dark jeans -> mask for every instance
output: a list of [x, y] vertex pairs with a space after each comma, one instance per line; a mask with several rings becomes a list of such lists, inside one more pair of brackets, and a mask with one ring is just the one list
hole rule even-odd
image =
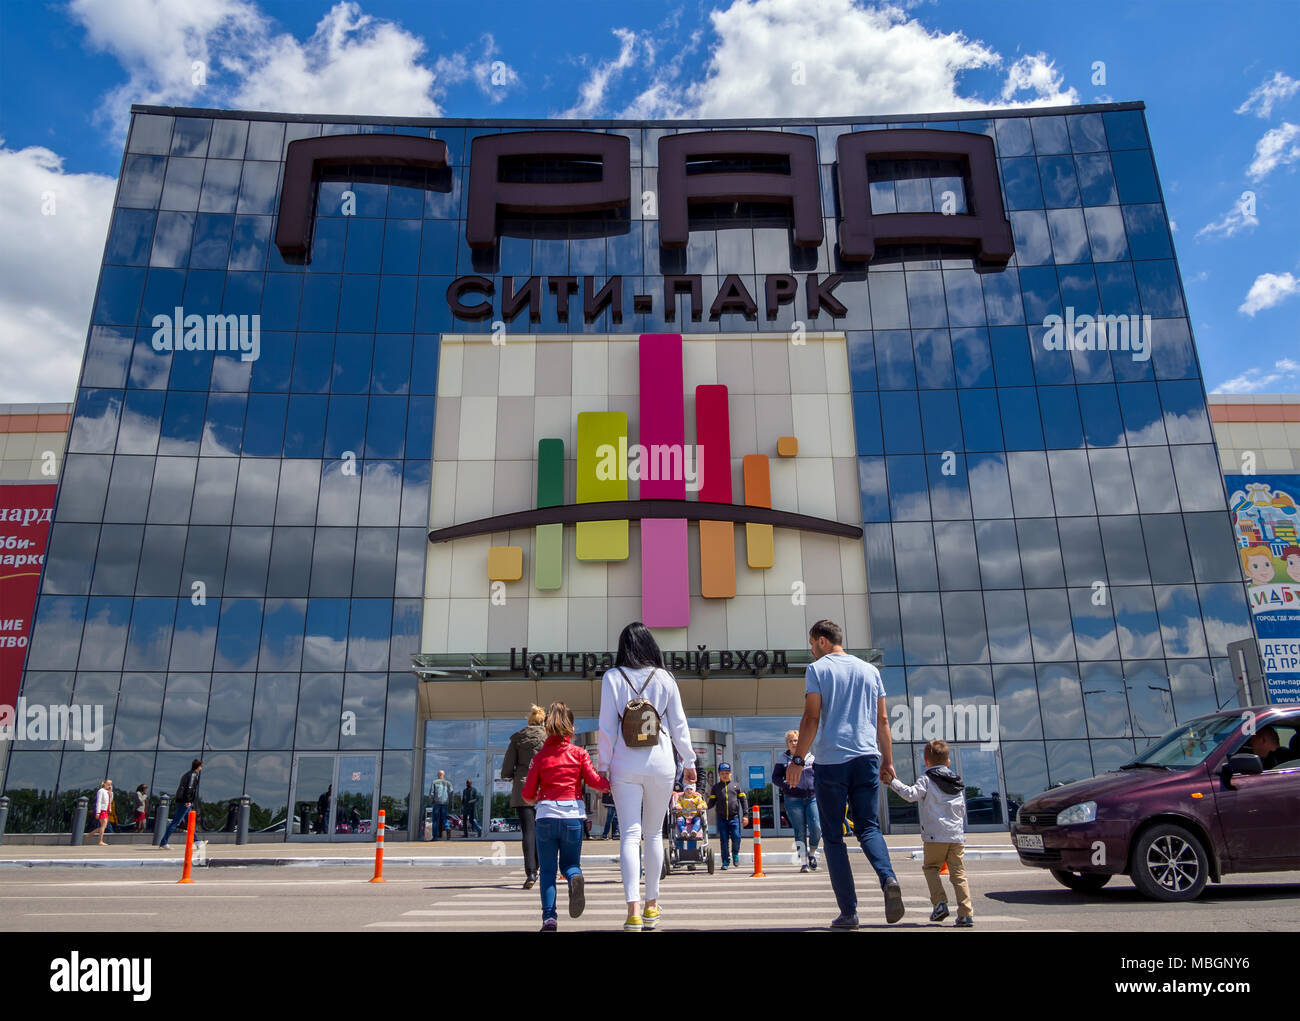
[[832, 765], [817, 762], [814, 782], [821, 823], [825, 857], [833, 888], [841, 913], [857, 913], [857, 896], [846, 844], [844, 839], [845, 807], [849, 808], [857, 838], [883, 887], [887, 880], [895, 878], [878, 820], [879, 776], [880, 756], [867, 755]]
[[464, 837], [468, 839], [469, 829], [472, 826], [477, 836], [481, 836], [481, 829], [473, 810], [466, 811], [462, 808], [462, 828]]
[[525, 871], [528, 877], [536, 877], [538, 873], [538, 863], [536, 827], [536, 806], [518, 806], [516, 810], [520, 822]]
[[448, 806], [444, 804], [433, 803], [431, 807], [431, 840], [440, 840], [447, 829], [448, 811]]
[[[173, 817], [169, 823], [160, 842], [160, 846], [168, 844], [169, 839], [173, 832], [185, 821], [192, 806], [183, 803], [179, 803]], [[198, 820], [196, 814], [196, 830]]]
[[578, 819], [550, 819], [544, 818], [536, 821], [536, 853], [539, 860], [539, 883], [543, 920], [557, 917], [556, 902], [557, 868], [569, 880], [581, 873], [580, 862], [583, 837], [583, 821]]
[[721, 846], [721, 857], [724, 864], [734, 860], [738, 864], [742, 836], [741, 821], [739, 817], [728, 819], [718, 818], [717, 823], [718, 834]]
[[604, 839], [608, 839], [612, 834], [616, 839], [619, 835], [617, 813], [615, 807], [610, 804], [607, 808], [602, 837]]

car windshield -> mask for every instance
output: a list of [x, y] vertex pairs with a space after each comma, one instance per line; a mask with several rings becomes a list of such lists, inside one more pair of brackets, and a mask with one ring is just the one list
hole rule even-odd
[[1130, 766], [1149, 766], [1182, 769], [1201, 764], [1226, 739], [1239, 727], [1242, 719], [1238, 716], [1216, 716], [1191, 721], [1166, 735], [1131, 761]]

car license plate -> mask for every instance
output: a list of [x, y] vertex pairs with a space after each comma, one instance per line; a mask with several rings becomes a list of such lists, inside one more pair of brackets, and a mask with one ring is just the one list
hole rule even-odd
[[1044, 848], [1042, 835], [1034, 834], [1016, 834], [1016, 840], [1017, 848], [1025, 850], [1033, 850], [1042, 851]]

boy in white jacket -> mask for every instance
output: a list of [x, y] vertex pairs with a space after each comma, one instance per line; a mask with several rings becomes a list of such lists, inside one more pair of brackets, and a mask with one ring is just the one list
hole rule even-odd
[[891, 788], [908, 802], [918, 802], [924, 850], [923, 870], [927, 883], [933, 908], [930, 921], [942, 921], [949, 913], [940, 877], [940, 867], [946, 863], [958, 905], [957, 927], [973, 927], [973, 912], [970, 891], [964, 868], [965, 790], [961, 778], [949, 769], [950, 751], [947, 741], [936, 739], [927, 743], [923, 751], [926, 770], [913, 786], [904, 785], [896, 776], [891, 780]]

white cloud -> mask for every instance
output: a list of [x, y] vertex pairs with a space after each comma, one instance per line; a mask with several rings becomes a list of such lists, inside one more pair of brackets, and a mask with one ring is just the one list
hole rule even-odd
[[1255, 155], [1247, 171], [1249, 177], [1257, 181], [1262, 179], [1279, 166], [1284, 166], [1300, 161], [1300, 126], [1285, 121], [1281, 126], [1265, 133], [1256, 144]]
[[625, 28], [614, 28], [613, 33], [620, 42], [619, 54], [615, 58], [600, 61], [590, 72], [579, 88], [579, 101], [559, 116], [566, 118], [587, 118], [595, 116], [604, 108], [606, 94], [612, 83], [635, 64], [638, 45], [649, 45], [640, 42], [636, 32]]
[[[999, 93], [990, 99], [963, 93], [959, 79], [967, 71], [1003, 69], [1003, 57], [987, 45], [957, 32], [931, 30], [897, 6], [865, 7], [853, 0], [822, 0], [814, 5], [801, 0], [733, 0], [730, 6], [709, 15], [714, 37], [703, 80], [688, 86], [677, 86], [672, 75], [662, 76], [641, 91], [625, 115], [668, 117], [808, 116], [972, 110], [1008, 106], [1068, 105], [1080, 102], [1076, 89], [1065, 87], [1062, 76], [1045, 54], [1022, 55], [1007, 67]], [[576, 110], [586, 114], [598, 112], [613, 74], [585, 83]], [[621, 74], [634, 63], [625, 46], [617, 59], [606, 62]]]
[[1285, 101], [1300, 91], [1300, 82], [1279, 71], [1252, 91], [1247, 99], [1234, 112], [1238, 114], [1254, 113], [1258, 117], [1266, 119], [1271, 115], [1274, 105]]
[[1221, 236], [1227, 238], [1246, 230], [1258, 226], [1259, 222], [1255, 214], [1255, 196], [1248, 192], [1238, 199], [1234, 207], [1217, 220], [1207, 224], [1196, 233], [1196, 238]]
[[1254, 317], [1256, 313], [1274, 306], [1287, 298], [1300, 292], [1300, 279], [1287, 272], [1281, 274], [1265, 273], [1258, 276], [1250, 288], [1244, 301], [1237, 312]]
[[1216, 386], [1211, 392], [1232, 394], [1241, 393], [1258, 393], [1273, 389], [1283, 392], [1291, 392], [1283, 388], [1294, 387], [1300, 380], [1300, 363], [1289, 359], [1280, 359], [1267, 369], [1253, 368]]
[[[0, 377], [0, 402], [61, 402], [73, 399], [115, 187], [114, 179], [101, 174], [66, 174], [60, 156], [45, 148], [7, 149], [0, 139], [0, 176], [7, 184], [0, 192], [0, 220], [11, 238], [23, 238], [25, 243], [0, 246], [0, 358], [7, 370]], [[53, 216], [41, 211], [53, 196]]]
[[[128, 74], [127, 80], [104, 97], [99, 113], [120, 136], [127, 127], [130, 103], [227, 107], [329, 113], [442, 115], [438, 98], [456, 79], [453, 57], [427, 65], [423, 40], [393, 22], [365, 15], [356, 2], [338, 2], [323, 15], [305, 42], [281, 31], [249, 0], [73, 0], [68, 11], [86, 30], [89, 47], [113, 55]], [[495, 45], [487, 36], [487, 63], [465, 64], [468, 76], [487, 81]], [[512, 84], [518, 76], [506, 66], [506, 76]], [[195, 62], [202, 64], [203, 74], [195, 76]]]

